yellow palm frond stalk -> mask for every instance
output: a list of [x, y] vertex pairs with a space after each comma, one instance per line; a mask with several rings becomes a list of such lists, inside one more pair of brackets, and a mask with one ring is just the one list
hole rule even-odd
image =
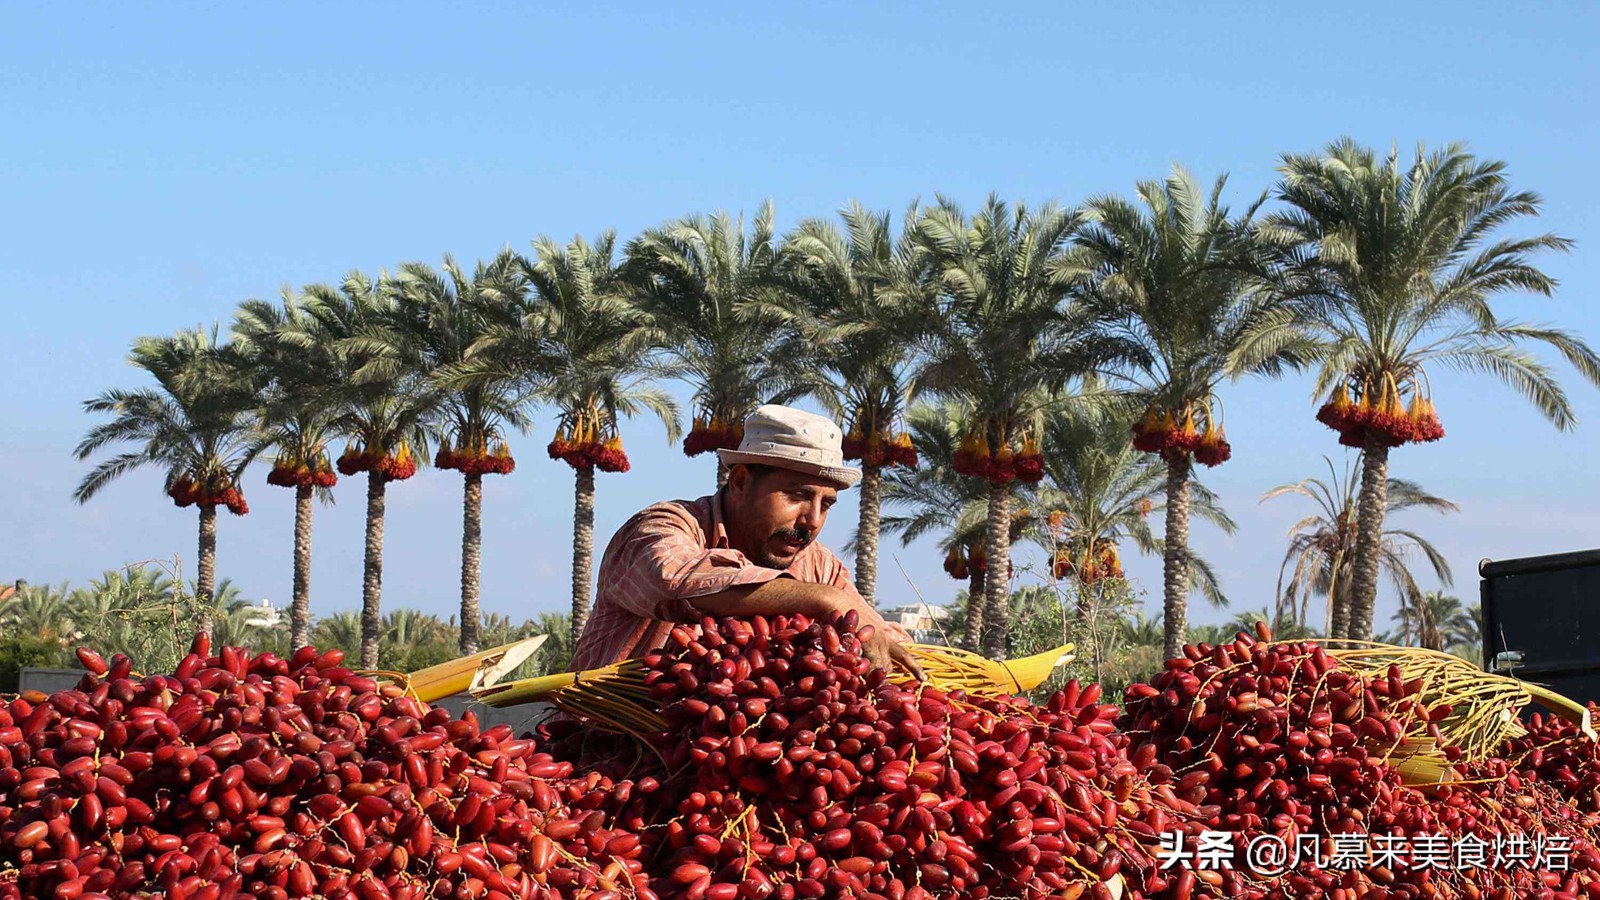
[[1406, 682], [1420, 681], [1420, 690], [1413, 696], [1429, 707], [1448, 706], [1451, 711], [1436, 723], [1444, 743], [1460, 747], [1468, 760], [1491, 757], [1505, 740], [1526, 733], [1517, 716], [1529, 702], [1538, 702], [1563, 719], [1576, 725], [1583, 734], [1593, 740], [1597, 739], [1587, 707], [1548, 689], [1507, 676], [1486, 672], [1462, 658], [1438, 651], [1351, 640], [1329, 639], [1318, 643], [1344, 666], [1367, 678], [1387, 677], [1391, 666], [1397, 667]]
[[1070, 643], [1044, 652], [1015, 660], [994, 660], [960, 649], [941, 646], [913, 644], [910, 653], [922, 667], [931, 685], [945, 691], [960, 689], [977, 694], [1008, 693], [1025, 693], [1036, 688], [1046, 680], [1055, 669], [1074, 660], [1075, 645]]
[[398, 683], [421, 701], [431, 703], [473, 688], [491, 685], [508, 675], [534, 654], [548, 639], [548, 635], [538, 635], [409, 673], [374, 672], [369, 674], [380, 675]]
[[536, 702], [546, 702], [565, 712], [600, 725], [629, 733], [645, 735], [663, 731], [666, 725], [657, 711], [658, 703], [651, 698], [644, 684], [645, 667], [642, 660], [634, 659], [606, 667], [578, 672], [561, 673], [474, 688], [471, 694], [487, 706], [501, 708]]
[[1454, 779], [1454, 767], [1431, 737], [1408, 735], [1402, 740], [1401, 744], [1390, 757], [1388, 762], [1401, 776], [1404, 783], [1415, 786], [1438, 785]]

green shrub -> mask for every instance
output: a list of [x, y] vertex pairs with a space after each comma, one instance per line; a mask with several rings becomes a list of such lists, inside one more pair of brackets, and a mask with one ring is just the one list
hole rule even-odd
[[392, 665], [394, 671], [410, 673], [459, 658], [460, 654], [454, 643], [445, 641], [430, 641], [407, 646], [385, 648], [387, 652], [379, 655], [384, 668], [388, 668]]
[[19, 689], [20, 669], [28, 667], [62, 667], [65, 663], [65, 650], [59, 641], [30, 634], [14, 634], [0, 637], [0, 693], [16, 693]]

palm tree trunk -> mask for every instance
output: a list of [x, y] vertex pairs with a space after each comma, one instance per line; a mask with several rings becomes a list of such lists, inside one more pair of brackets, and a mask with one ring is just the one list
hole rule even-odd
[[716, 477], [716, 486], [719, 491], [726, 486], [729, 472], [729, 467], [721, 459], [719, 453], [718, 457]]
[[197, 606], [197, 630], [208, 635], [212, 632], [212, 615], [216, 578], [215, 564], [216, 554], [216, 527], [217, 515], [215, 505], [200, 506], [197, 566], [196, 602]]
[[367, 510], [363, 583], [363, 598], [361, 648], [361, 667], [368, 669], [378, 668], [382, 622], [381, 611], [382, 559], [384, 528], [386, 477], [379, 472], [368, 471]]
[[590, 608], [590, 593], [593, 545], [595, 483], [593, 470], [587, 467], [578, 469], [576, 476], [572, 576], [572, 608], [571, 621], [574, 640], [582, 633]]
[[1348, 563], [1345, 557], [1345, 550], [1336, 550], [1331, 566], [1332, 575], [1330, 577], [1326, 619], [1326, 635], [1335, 638], [1347, 638], [1350, 618], [1349, 612], [1350, 580], [1347, 573]]
[[1011, 488], [1009, 484], [993, 484], [988, 501], [986, 578], [985, 628], [983, 645], [985, 654], [994, 659], [1004, 658], [1009, 627], [1010, 517]]
[[860, 506], [856, 544], [856, 588], [869, 606], [874, 605], [880, 530], [881, 507], [882, 468], [878, 466], [863, 466], [859, 500]]
[[464, 656], [475, 653], [479, 650], [481, 542], [482, 474], [470, 473], [464, 477], [463, 533], [461, 576], [461, 596], [459, 649]]
[[1423, 648], [1436, 651], [1444, 651], [1445, 643], [1438, 619], [1427, 595], [1414, 596], [1410, 600], [1413, 608], [1416, 612], [1419, 623], [1419, 643]]
[[969, 585], [964, 634], [962, 646], [971, 652], [980, 652], [983, 645], [984, 614], [987, 603], [985, 572], [978, 568], [969, 566]]
[[1164, 564], [1164, 657], [1170, 659], [1180, 656], [1187, 637], [1187, 602], [1189, 591], [1189, 576], [1188, 541], [1190, 502], [1189, 476], [1191, 464], [1187, 456], [1167, 459], [1166, 512]]
[[296, 486], [293, 578], [290, 616], [291, 622], [291, 650], [296, 650], [310, 643], [310, 627], [309, 591], [312, 548], [313, 486], [306, 484]]
[[1387, 502], [1387, 460], [1389, 448], [1380, 435], [1369, 439], [1363, 452], [1362, 479], [1358, 504], [1357, 528], [1350, 597], [1348, 637], [1355, 640], [1371, 640], [1375, 599], [1379, 570], [1382, 533]]
[[[1079, 585], [1079, 603], [1081, 620], [1087, 624], [1093, 656], [1094, 678], [1097, 683], [1103, 682], [1103, 663], [1114, 629], [1100, 627], [1098, 615], [1100, 610], [1100, 602], [1104, 589], [1102, 581], [1085, 586]], [[1063, 605], [1062, 612], [1063, 618], [1059, 641], [1063, 644], [1069, 642], [1069, 625], [1066, 619], [1066, 610]]]

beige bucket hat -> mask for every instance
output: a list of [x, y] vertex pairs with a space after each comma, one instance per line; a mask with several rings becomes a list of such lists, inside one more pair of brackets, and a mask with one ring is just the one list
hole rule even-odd
[[835, 483], [842, 489], [854, 486], [861, 479], [861, 470], [844, 465], [841, 429], [829, 418], [785, 406], [769, 404], [758, 407], [745, 421], [743, 439], [738, 450], [721, 449], [717, 452], [726, 465], [744, 464], [765, 465], [789, 469], [820, 477]]

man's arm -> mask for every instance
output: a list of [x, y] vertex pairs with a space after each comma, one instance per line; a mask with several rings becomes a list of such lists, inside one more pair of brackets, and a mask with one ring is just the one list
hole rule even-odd
[[789, 577], [780, 577], [758, 584], [741, 584], [716, 593], [688, 598], [690, 604], [703, 613], [714, 616], [785, 615], [803, 615], [813, 619], [825, 618], [849, 608], [848, 600], [844, 594], [831, 586], [801, 582]]
[[[689, 598], [689, 603], [699, 611], [712, 616], [803, 615], [815, 619], [855, 609], [865, 625], [881, 621], [854, 591], [846, 592], [830, 585], [803, 583], [787, 576], [756, 585], [739, 585], [720, 592]], [[876, 665], [888, 668], [898, 666], [924, 681], [925, 674], [904, 643], [882, 625], [874, 625], [874, 633], [864, 646], [867, 655]]]
[[710, 611], [695, 607], [693, 600], [730, 591], [748, 590], [771, 580], [786, 579], [783, 572], [754, 566], [735, 550], [706, 548], [700, 527], [689, 511], [676, 504], [657, 504], [637, 515], [622, 528], [609, 547], [601, 568], [601, 580], [606, 598], [633, 615], [660, 621], [691, 623]]

